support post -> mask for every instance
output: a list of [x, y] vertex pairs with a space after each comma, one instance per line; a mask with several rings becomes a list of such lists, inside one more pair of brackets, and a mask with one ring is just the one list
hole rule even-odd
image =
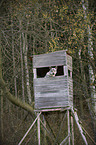
[[41, 111], [37, 116], [35, 120], [34, 121], [25, 134], [21, 140], [18, 144], [18, 145], [22, 145], [21, 144], [24, 140], [27, 135], [32, 128], [35, 123], [40, 115], [41, 115]]
[[75, 120], [79, 130], [81, 134], [83, 141], [84, 139], [85, 145], [88, 145], [86, 138], [84, 134], [81, 126], [79, 122], [79, 118], [78, 117], [77, 112], [75, 112], [73, 108], [71, 108], [72, 114], [73, 112], [74, 118]]
[[74, 125], [73, 120], [73, 116], [71, 114], [71, 126], [72, 138], [72, 145], [74, 145], [74, 130], [73, 123]]
[[3, 118], [3, 91], [1, 89], [1, 132], [2, 142], [4, 138], [4, 131]]
[[70, 145], [70, 119], [69, 110], [67, 110], [67, 114], [68, 122], [68, 132], [69, 140], [68, 138], [69, 142], [69, 145]]
[[[38, 131], [38, 145], [40, 145], [40, 116], [39, 116], [37, 121]], [[37, 115], [38, 115], [38, 114], [37, 113]]]
[[[44, 144], [46, 145], [47, 144], [46, 139], [46, 129], [44, 131]], [[44, 126], [46, 127], [46, 123], [44, 115], [43, 116]]]

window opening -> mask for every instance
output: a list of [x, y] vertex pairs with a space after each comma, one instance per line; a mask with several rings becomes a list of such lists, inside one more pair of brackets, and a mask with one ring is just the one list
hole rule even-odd
[[65, 66], [56, 66], [58, 67], [54, 66], [50, 66], [52, 67], [46, 67], [38, 68], [36, 69], [37, 73], [37, 78], [44, 78], [48, 72], [49, 72], [51, 68], [57, 68], [57, 72], [55, 76], [60, 76], [64, 75], [64, 71], [63, 67]]
[[64, 75], [64, 66], [57, 66], [57, 72], [56, 76], [60, 76]]
[[48, 67], [42, 67], [44, 68], [39, 68], [35, 69], [37, 70], [37, 78], [41, 78], [45, 77], [47, 72], [49, 72], [50, 68]]
[[70, 70], [68, 70], [68, 75], [70, 78]]
[[72, 71], [68, 70], [68, 76], [71, 77], [71, 72]]

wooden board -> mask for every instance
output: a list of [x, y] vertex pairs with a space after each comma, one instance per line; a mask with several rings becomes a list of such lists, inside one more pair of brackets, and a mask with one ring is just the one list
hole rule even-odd
[[58, 51], [51, 53], [38, 55], [34, 55], [33, 58], [33, 67], [35, 68], [46, 67], [55, 66], [59, 66], [66, 65], [66, 51], [64, 50], [62, 51]]
[[67, 55], [67, 66], [70, 71], [72, 71], [72, 57], [69, 55]]
[[68, 77], [68, 83], [69, 91], [69, 95], [72, 95], [73, 97], [73, 81], [71, 77]]
[[39, 109], [43, 108], [47, 108], [49, 105], [52, 109], [52, 107], [64, 107], [68, 106], [68, 83], [67, 76], [56, 76], [58, 77], [48, 78], [40, 78], [34, 79], [34, 85], [35, 101], [35, 105], [36, 109], [39, 108]]
[[[66, 50], [62, 50], [64, 51], [58, 51], [46, 54], [36, 55], [33, 56], [33, 63], [34, 81], [34, 86], [35, 104], [35, 109], [37, 110], [53, 108], [65, 107], [72, 106], [73, 104], [73, 89], [72, 72], [72, 57], [66, 53]], [[41, 78], [37, 78], [37, 76], [36, 72], [37, 68], [47, 67], [51, 67], [49, 66], [64, 66], [64, 75], [60, 76], [50, 77], [46, 78], [46, 77]], [[70, 70], [70, 74], [68, 77], [68, 70]]]
[[52, 97], [45, 97], [35, 98], [35, 109], [49, 108], [63, 107], [69, 106], [68, 105], [68, 96], [62, 97], [54, 97], [50, 96]]

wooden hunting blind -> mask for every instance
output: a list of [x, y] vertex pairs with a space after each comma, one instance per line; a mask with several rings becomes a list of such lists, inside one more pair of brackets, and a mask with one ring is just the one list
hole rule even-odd
[[[69, 54], [68, 55], [66, 50], [61, 50], [63, 51], [58, 51], [46, 54], [34, 55], [33, 58], [33, 64], [34, 82], [34, 88], [35, 106], [35, 110], [39, 110], [53, 108], [62, 108], [70, 106], [73, 106], [73, 89], [72, 72], [72, 58]], [[45, 77], [47, 72], [49, 72], [50, 68], [51, 67], [57, 67], [57, 72], [55, 76], [51, 77]]]
[[[38, 145], [40, 145], [40, 137], [41, 139], [40, 132], [40, 123], [42, 120], [42, 118], [40, 121], [40, 116], [42, 113], [43, 112], [53, 111], [57, 111], [62, 110], [64, 113], [66, 110], [63, 121], [64, 122], [67, 113], [68, 129], [68, 135], [65, 139], [64, 138], [60, 144], [61, 145], [67, 143], [70, 145], [72, 140], [72, 145], [74, 145], [74, 136], [73, 121], [73, 117], [69, 114], [74, 115], [75, 120], [80, 132], [83, 139], [86, 145], [88, 145], [86, 138], [84, 134], [84, 128], [82, 129], [76, 110], [73, 109], [73, 90], [72, 71], [72, 57], [68, 54], [66, 50], [63, 50], [61, 51], [52, 52], [47, 54], [34, 55], [33, 58], [33, 68], [34, 78], [33, 83], [34, 87], [35, 107], [35, 111], [37, 111], [37, 116], [23, 137], [20, 141], [18, 145], [21, 145], [25, 138], [36, 122], [37, 120], [38, 127], [37, 125], [38, 133]], [[45, 137], [44, 141], [46, 142], [46, 130], [49, 134], [50, 133], [46, 127], [46, 120], [44, 116], [45, 113], [43, 113], [43, 120], [42, 124], [45, 129], [44, 135]], [[56, 70], [55, 73], [55, 75], [51, 75], [51, 70]], [[57, 141], [58, 135], [55, 141], [55, 144]], [[61, 129], [60, 127], [59, 134]], [[71, 113], [68, 112], [71, 111]], [[53, 135], [53, 130], [52, 133]]]

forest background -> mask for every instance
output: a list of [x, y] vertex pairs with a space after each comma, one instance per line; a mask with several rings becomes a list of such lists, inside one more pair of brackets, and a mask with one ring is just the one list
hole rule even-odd
[[[33, 78], [32, 65], [32, 61], [33, 55], [47, 53], [67, 49], [73, 59], [73, 94], [74, 108], [76, 108], [80, 119], [89, 136], [87, 136], [88, 142], [90, 144], [95, 144], [96, 140], [96, 62], [96, 35], [95, 31], [96, 25], [95, 26], [96, 18], [96, 5], [95, 0], [41, 0], [2, 0], [0, 3], [0, 43], [1, 41], [0, 50], [0, 138], [1, 144], [14, 145], [18, 143], [25, 133], [26, 131], [33, 121], [35, 117], [34, 108]], [[46, 134], [46, 144], [59, 144], [67, 133], [67, 120], [63, 125], [61, 132], [60, 129], [63, 113], [52, 112], [50, 113], [45, 113], [45, 118], [47, 121], [47, 125], [50, 130], [53, 126], [53, 130], [51, 129], [51, 139], [50, 134]], [[23, 144], [37, 144], [37, 129], [36, 124], [26, 138]], [[75, 144], [84, 144], [76, 125], [74, 121], [74, 137]], [[45, 144], [43, 127], [41, 127], [42, 131], [41, 140], [41, 144]], [[57, 136], [57, 132], [59, 132], [59, 136]]]

